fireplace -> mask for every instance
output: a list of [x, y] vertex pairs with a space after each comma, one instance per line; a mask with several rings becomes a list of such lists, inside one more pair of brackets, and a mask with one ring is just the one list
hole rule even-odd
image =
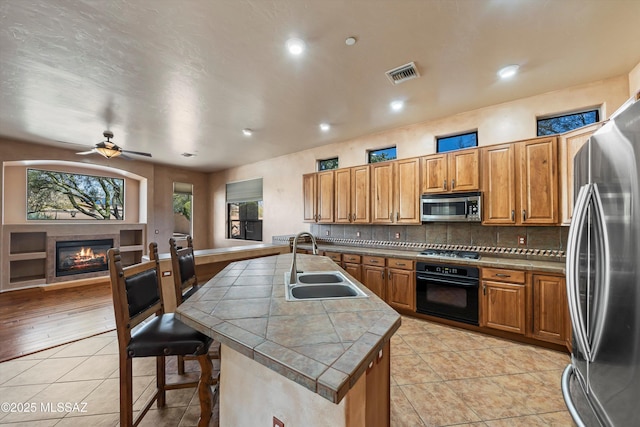
[[78, 240], [56, 241], [55, 246], [55, 276], [57, 277], [88, 273], [104, 271], [108, 271], [107, 253], [108, 249], [112, 248], [114, 243], [114, 239], [100, 239], [96, 240]]

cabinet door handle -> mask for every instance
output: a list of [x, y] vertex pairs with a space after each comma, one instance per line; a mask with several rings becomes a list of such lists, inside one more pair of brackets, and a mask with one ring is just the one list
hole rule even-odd
[[497, 273], [494, 275], [497, 277], [501, 277], [505, 278], [512, 277], [509, 274]]
[[369, 262], [373, 264], [377, 264], [379, 262], [376, 260], [371, 259]]
[[389, 272], [388, 275], [388, 279], [391, 280], [392, 276], [391, 272]]
[[443, 190], [447, 190], [447, 180], [445, 179], [443, 183]]
[[396, 214], [396, 222], [400, 220], [399, 219], [400, 216], [398, 211]]
[[318, 221], [322, 220], [321, 219], [321, 214], [318, 214]]
[[455, 189], [455, 181], [456, 180], [452, 179], [451, 184], [451, 188], [452, 190]]
[[515, 210], [512, 210], [511, 213], [511, 221], [515, 221]]
[[392, 211], [389, 215], [389, 219], [392, 223], [393, 221], [393, 213]]
[[526, 219], [526, 210], [523, 210], [522, 213], [522, 221], [525, 221]]
[[486, 285], [483, 285], [483, 295], [486, 295]]
[[381, 274], [381, 277], [384, 281], [384, 270]]
[[406, 266], [406, 264], [404, 263], [398, 263], [395, 265], [400, 266]]

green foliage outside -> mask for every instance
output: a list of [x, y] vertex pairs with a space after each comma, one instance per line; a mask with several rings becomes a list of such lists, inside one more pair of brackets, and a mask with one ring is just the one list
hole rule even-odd
[[83, 219], [87, 217], [100, 220], [107, 219], [117, 219], [122, 220], [124, 216], [124, 179], [31, 169], [27, 169], [27, 219]]
[[173, 193], [173, 211], [174, 213], [183, 215], [187, 220], [191, 221], [191, 195], [185, 194]]

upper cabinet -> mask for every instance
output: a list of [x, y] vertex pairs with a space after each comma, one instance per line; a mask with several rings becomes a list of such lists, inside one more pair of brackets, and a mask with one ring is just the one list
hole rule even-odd
[[335, 223], [370, 223], [370, 178], [369, 165], [365, 165], [349, 168], [339, 169], [335, 171]]
[[331, 223], [334, 221], [334, 170], [303, 175], [304, 222]]
[[304, 206], [303, 211], [303, 218], [304, 222], [317, 222], [317, 173], [303, 174], [303, 202]]
[[370, 165], [371, 171], [371, 208], [372, 222], [380, 224], [420, 224], [419, 188], [420, 184], [420, 162], [419, 158], [408, 159], [389, 162], [375, 163]]
[[561, 190], [560, 199], [561, 225], [569, 225], [572, 217], [574, 198], [573, 178], [574, 170], [574, 159], [575, 155], [597, 129], [602, 126], [602, 123], [597, 123], [577, 129], [561, 135], [560, 134], [558, 145], [560, 161], [560, 186]]
[[549, 225], [557, 224], [559, 220], [558, 198], [557, 137], [531, 139], [512, 144], [504, 144], [482, 148], [484, 201], [483, 206], [483, 224]]
[[457, 192], [478, 191], [480, 182], [479, 159], [480, 150], [476, 148], [473, 149], [463, 150], [426, 156], [422, 158], [422, 182], [421, 189], [422, 193], [440, 193]]

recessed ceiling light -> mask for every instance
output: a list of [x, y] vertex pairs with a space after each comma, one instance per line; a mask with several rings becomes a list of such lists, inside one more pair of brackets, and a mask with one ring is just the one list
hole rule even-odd
[[292, 38], [288, 40], [287, 39], [286, 45], [288, 50], [292, 55], [297, 56], [303, 53], [305, 49], [305, 43], [303, 40], [296, 38]]
[[322, 131], [325, 132], [329, 131], [330, 129], [330, 125], [327, 123], [321, 123], [319, 126]]
[[512, 77], [517, 73], [519, 69], [519, 65], [515, 64], [511, 65], [509, 65], [504, 67], [497, 72], [498, 76], [503, 79], [511, 78]]
[[251, 136], [253, 132], [251, 129], [247, 128], [246, 128], [242, 130], [242, 133], [246, 136]]
[[355, 37], [349, 37], [345, 39], [345, 44], [349, 46], [352, 46], [356, 44], [357, 40]]
[[390, 106], [393, 111], [400, 111], [402, 110], [404, 106], [404, 102], [400, 100], [395, 100], [397, 101], [392, 101], [390, 104]]

